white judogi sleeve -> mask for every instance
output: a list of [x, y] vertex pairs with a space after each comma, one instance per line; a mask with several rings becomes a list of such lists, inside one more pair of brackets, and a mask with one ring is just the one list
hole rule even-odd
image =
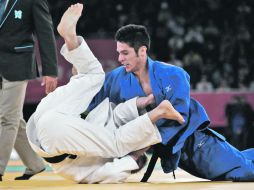
[[61, 50], [61, 53], [65, 58], [68, 61], [76, 67], [79, 74], [72, 77], [69, 83], [63, 86], [59, 87], [53, 92], [49, 93], [46, 97], [42, 99], [36, 110], [34, 118], [36, 123], [45, 112], [52, 110], [57, 110], [62, 113], [69, 115], [77, 115], [77, 116], [85, 110], [86, 110], [92, 99], [100, 89], [104, 83], [105, 74], [102, 67], [100, 63], [90, 50], [85, 41], [81, 36], [78, 39], [80, 46], [73, 50], [69, 51], [64, 44]]
[[104, 72], [101, 65], [98, 61], [97, 59], [91, 51], [84, 39], [83, 37], [79, 36], [78, 39], [78, 41], [80, 45], [79, 47], [70, 51], [68, 49], [66, 44], [63, 45], [60, 51], [60, 52], [64, 57], [67, 61], [74, 65], [77, 70], [78, 74], [95, 73], [104, 73]]
[[114, 109], [113, 112], [113, 116], [114, 122], [117, 127], [119, 127], [138, 117], [139, 115], [136, 102], [137, 101], [137, 97], [135, 98], [133, 98], [123, 103], [118, 104]]

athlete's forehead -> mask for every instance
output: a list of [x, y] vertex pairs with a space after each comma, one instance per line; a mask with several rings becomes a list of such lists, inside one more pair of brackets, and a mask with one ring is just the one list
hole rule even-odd
[[127, 43], [117, 41], [117, 47], [116, 51], [119, 53], [124, 52], [134, 51], [134, 48], [130, 47]]

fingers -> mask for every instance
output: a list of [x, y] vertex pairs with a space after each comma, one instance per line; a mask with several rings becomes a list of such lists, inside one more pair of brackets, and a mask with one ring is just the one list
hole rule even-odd
[[45, 86], [45, 77], [43, 77], [41, 84], [41, 86]]
[[57, 85], [57, 78], [48, 76], [46, 76], [44, 77], [45, 85], [45, 93], [48, 94], [51, 92], [52, 92], [56, 89]]
[[50, 83], [46, 83], [45, 92], [46, 94], [50, 94], [49, 93], [54, 91], [55, 90], [57, 85], [56, 82], [48, 82]]
[[137, 102], [137, 107], [142, 109], [149, 105], [153, 104], [155, 101], [153, 94], [151, 94], [146, 97], [138, 97], [137, 100], [136, 104]]
[[148, 105], [156, 103], [155, 102], [155, 98], [153, 94], [151, 94], [147, 96], [148, 100]]

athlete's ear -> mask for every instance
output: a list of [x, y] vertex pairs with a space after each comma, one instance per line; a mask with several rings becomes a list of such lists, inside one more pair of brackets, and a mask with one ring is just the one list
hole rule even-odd
[[139, 55], [143, 57], [145, 57], [147, 54], [147, 47], [145, 46], [141, 46], [139, 49]]

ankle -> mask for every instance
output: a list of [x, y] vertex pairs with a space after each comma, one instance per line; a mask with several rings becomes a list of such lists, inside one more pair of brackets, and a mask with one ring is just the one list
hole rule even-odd
[[163, 113], [162, 110], [157, 107], [157, 108], [154, 109], [149, 112], [148, 111], [148, 115], [152, 123], [154, 123], [160, 119], [164, 118], [163, 117]]
[[64, 39], [68, 49], [70, 51], [77, 48], [79, 45], [78, 39], [76, 35], [72, 34], [71, 34], [64, 36]]
[[75, 41], [77, 41], [76, 37], [77, 38], [76, 34], [72, 33], [74, 34], [66, 34], [62, 36], [64, 38], [65, 42], [69, 43]]
[[166, 113], [166, 109], [162, 107], [158, 107], [154, 109], [156, 109], [156, 112], [158, 116], [157, 115], [158, 119], [160, 119], [164, 118], [164, 117]]

